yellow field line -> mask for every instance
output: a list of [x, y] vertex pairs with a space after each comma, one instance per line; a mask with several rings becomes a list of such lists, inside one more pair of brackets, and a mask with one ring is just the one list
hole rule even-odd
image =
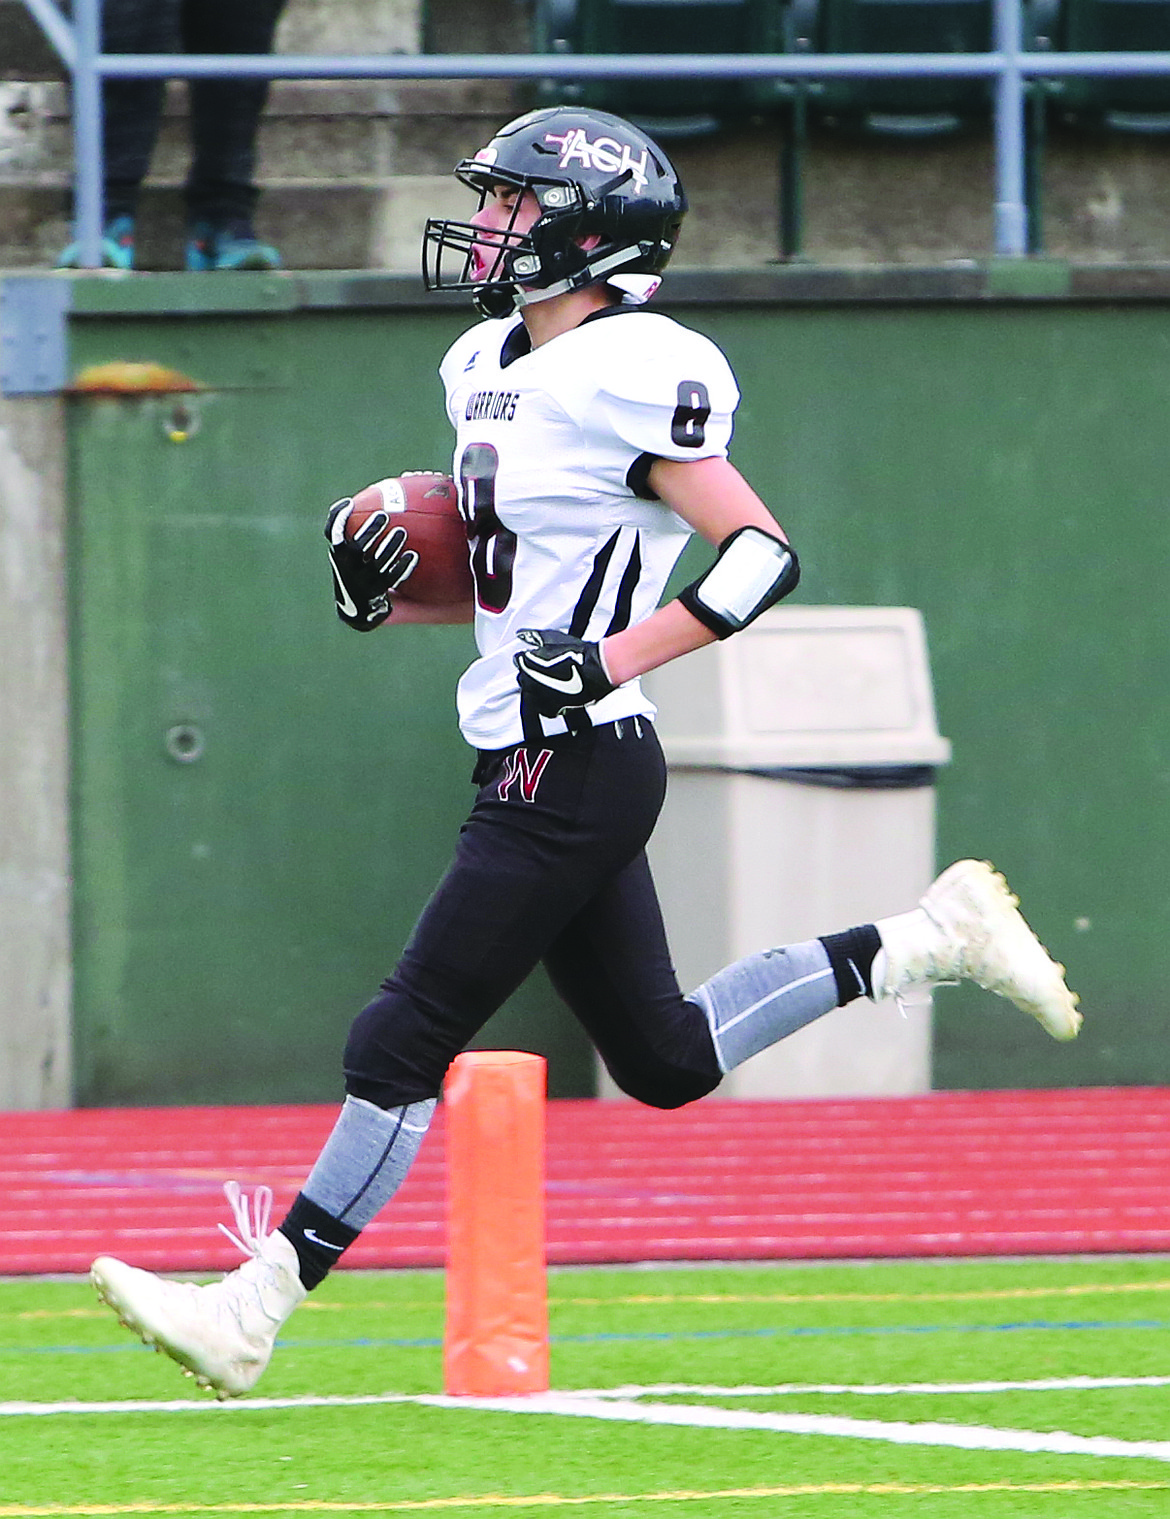
[[550, 1306], [666, 1305], [671, 1304], [778, 1304], [889, 1303], [996, 1301], [1083, 1296], [1170, 1292], [1170, 1281], [1147, 1283], [1080, 1284], [999, 1289], [975, 1289], [967, 1291], [904, 1293], [831, 1293], [691, 1294], [645, 1295], [608, 1298], [549, 1298]]
[[[1141, 1283], [1126, 1282], [921, 1293], [864, 1293], [654, 1294], [607, 1297], [549, 1297], [549, 1308], [579, 1307], [751, 1304], [872, 1304], [1001, 1301], [1070, 1297], [1126, 1295], [1170, 1292], [1170, 1280]], [[310, 1299], [301, 1305], [301, 1312], [441, 1311], [442, 1301], [363, 1302], [341, 1303]], [[0, 1319], [32, 1320], [53, 1319], [108, 1319], [109, 1311], [98, 1308], [23, 1310], [7, 1313], [0, 1310]]]
[[38, 1505], [0, 1505], [0, 1519], [102, 1519], [106, 1516], [135, 1515], [329, 1513], [415, 1513], [461, 1509], [513, 1509], [629, 1503], [680, 1503], [729, 1499], [765, 1499], [826, 1496], [901, 1496], [998, 1493], [1039, 1494], [1066, 1494], [1096, 1492], [1170, 1491], [1170, 1482], [1131, 1480], [1072, 1480], [1068, 1481], [939, 1484], [921, 1483], [828, 1483], [704, 1490], [684, 1490], [643, 1493], [568, 1495], [551, 1493], [513, 1496], [493, 1494], [410, 1500], [376, 1501], [297, 1500], [284, 1502], [212, 1504], [131, 1502], [120, 1504]]

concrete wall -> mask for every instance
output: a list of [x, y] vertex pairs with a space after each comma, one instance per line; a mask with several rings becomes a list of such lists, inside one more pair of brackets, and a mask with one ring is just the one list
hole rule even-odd
[[63, 402], [53, 399], [0, 399], [0, 1108], [39, 1108], [67, 1105], [71, 1094], [70, 1023], [69, 868], [67, 833], [66, 657]]
[[277, 34], [276, 51], [280, 53], [419, 52], [422, 44], [422, 0], [288, 0]]

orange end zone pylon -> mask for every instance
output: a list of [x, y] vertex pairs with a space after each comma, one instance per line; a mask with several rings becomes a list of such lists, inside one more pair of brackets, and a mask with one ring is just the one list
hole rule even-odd
[[499, 1396], [546, 1391], [549, 1385], [544, 1182], [546, 1063], [542, 1056], [510, 1051], [463, 1052], [452, 1064], [445, 1085], [447, 1165], [447, 1249], [444, 1384], [448, 1395]]

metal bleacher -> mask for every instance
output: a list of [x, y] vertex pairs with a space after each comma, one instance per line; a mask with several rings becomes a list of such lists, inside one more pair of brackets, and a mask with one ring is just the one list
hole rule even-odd
[[1136, 133], [1163, 132], [1170, 123], [1170, 0], [536, 0], [529, 52], [231, 56], [104, 54], [100, 48], [100, 0], [75, 0], [69, 20], [55, 0], [22, 0], [72, 77], [73, 186], [83, 265], [97, 267], [102, 223], [101, 83], [105, 78], [243, 76], [290, 80], [506, 80], [526, 82], [542, 100], [581, 99], [612, 107], [657, 127], [663, 136], [714, 130], [738, 114], [774, 113], [782, 119], [781, 258], [800, 252], [803, 146], [809, 122], [835, 129], [913, 138], [955, 132], [990, 122], [994, 140], [994, 252], [1014, 258], [1040, 248], [1038, 193], [1047, 120]]
[[[1163, 54], [1162, 68], [1170, 62], [1170, 4], [1163, 0], [688, 0], [537, 0], [533, 31], [534, 50], [559, 58], [675, 51], [696, 55], [690, 75], [546, 78], [539, 88], [542, 102], [575, 101], [627, 115], [664, 139], [711, 133], [751, 113], [773, 112], [787, 118], [781, 153], [780, 254], [789, 259], [801, 253], [804, 156], [810, 125], [859, 136], [925, 140], [983, 128], [994, 118], [998, 147], [997, 252], [1034, 253], [1042, 249], [1041, 194], [1048, 122], [1146, 134], [1170, 132], [1170, 74], [1148, 72], [1152, 55], [1131, 75], [1132, 54]], [[710, 78], [705, 65], [734, 54], [782, 54], [783, 75]], [[820, 61], [816, 75], [793, 69], [795, 59]], [[998, 58], [999, 70], [968, 67]], [[1090, 65], [1101, 72], [1063, 72]]]

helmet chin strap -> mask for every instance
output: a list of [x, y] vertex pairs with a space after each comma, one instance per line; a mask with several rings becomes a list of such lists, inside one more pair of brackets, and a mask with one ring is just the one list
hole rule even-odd
[[540, 289], [518, 286], [513, 286], [513, 309], [518, 310], [525, 306], [537, 304], [553, 297], [603, 281], [606, 276], [643, 255], [645, 249], [640, 245], [630, 245], [589, 264], [580, 273]]

